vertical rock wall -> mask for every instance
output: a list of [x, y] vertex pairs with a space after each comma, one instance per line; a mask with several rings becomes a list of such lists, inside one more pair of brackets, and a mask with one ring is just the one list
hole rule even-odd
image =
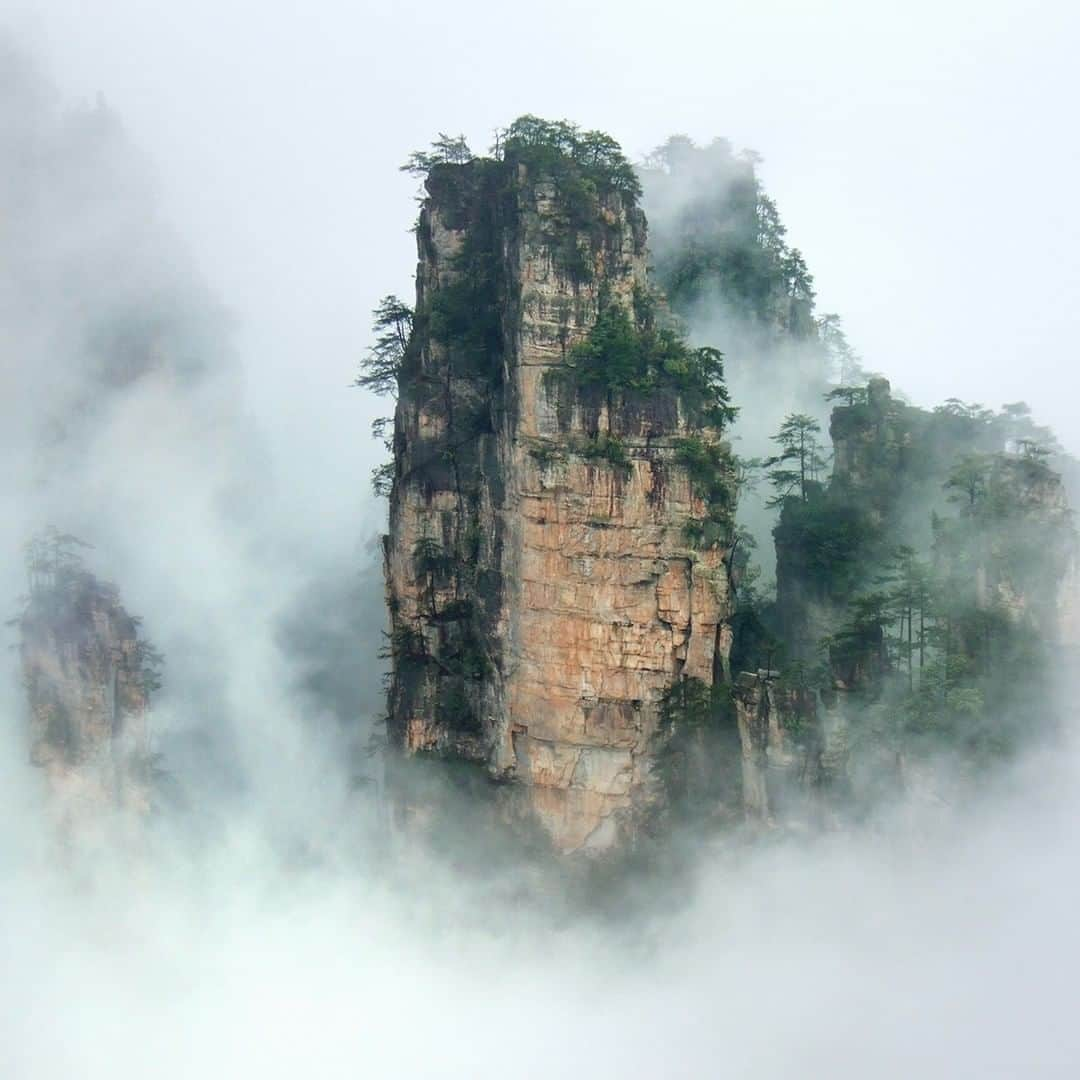
[[[596, 197], [587, 219], [567, 206], [555, 181], [503, 162], [478, 161], [433, 169], [418, 226], [417, 309], [395, 420], [395, 468], [385, 562], [394, 658], [389, 723], [392, 742], [407, 753], [427, 752], [478, 762], [495, 778], [513, 781], [514, 802], [541, 821], [558, 849], [608, 846], [655, 795], [650, 781], [661, 695], [681, 675], [711, 682], [723, 670], [728, 652], [729, 587], [722, 549], [690, 546], [683, 525], [704, 511], [684, 467], [675, 461], [677, 440], [694, 433], [675, 396], [661, 393], [645, 399], [578, 392], [564, 379], [573, 345], [589, 334], [602, 298], [629, 307], [646, 280], [645, 222], [641, 212], [616, 191]], [[607, 436], [617, 439], [626, 461], [609, 461], [589, 451]], [[456, 323], [463, 298], [474, 316]]]
[[21, 623], [21, 659], [31, 716], [31, 762], [45, 770], [63, 825], [77, 829], [103, 812], [120, 809], [140, 816], [149, 809], [149, 788], [146, 714], [148, 702], [145, 649], [139, 639], [137, 622], [120, 605], [116, 591], [83, 570], [69, 570], [37, 575]]

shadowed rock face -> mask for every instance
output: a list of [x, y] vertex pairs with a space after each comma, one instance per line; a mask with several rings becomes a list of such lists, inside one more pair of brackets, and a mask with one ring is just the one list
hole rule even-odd
[[[730, 590], [721, 548], [696, 549], [685, 539], [684, 524], [704, 511], [684, 467], [676, 461], [676, 440], [696, 433], [675, 396], [663, 392], [647, 398], [583, 392], [566, 381], [573, 345], [587, 336], [604, 295], [629, 308], [646, 278], [644, 215], [616, 192], [598, 196], [586, 221], [565, 207], [553, 182], [503, 162], [479, 161], [433, 169], [419, 221], [416, 317], [395, 418], [395, 476], [385, 551], [394, 658], [389, 717], [390, 741], [408, 754], [427, 753], [476, 762], [501, 781], [516, 814], [538, 818], [559, 850], [611, 846], [655, 795], [649, 772], [656, 750], [659, 699], [678, 676], [692, 676], [709, 683], [727, 666]], [[596, 434], [616, 436], [626, 455], [621, 464], [581, 452]], [[454, 305], [469, 288], [473, 319], [463, 328], [454, 326]]]
[[22, 668], [29, 701], [31, 724], [31, 761], [45, 770], [63, 826], [76, 829], [103, 812], [118, 810], [140, 816], [149, 810], [149, 766], [146, 719], [150, 659], [146, 645], [139, 640], [138, 622], [121, 607], [116, 590], [80, 568], [57, 568], [33, 575], [30, 599], [20, 622]]

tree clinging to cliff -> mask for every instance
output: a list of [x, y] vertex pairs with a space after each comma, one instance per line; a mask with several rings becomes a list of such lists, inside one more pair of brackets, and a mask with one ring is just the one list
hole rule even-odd
[[781, 453], [766, 460], [765, 464], [769, 481], [776, 490], [776, 495], [767, 502], [771, 506], [780, 506], [789, 496], [796, 495], [804, 502], [808, 498], [808, 484], [817, 482], [819, 474], [826, 464], [818, 437], [821, 431], [819, 422], [807, 414], [789, 414], [772, 440], [780, 445]]
[[373, 313], [373, 331], [376, 340], [361, 363], [361, 369], [354, 384], [380, 395], [396, 394], [398, 377], [404, 360], [412, 328], [413, 313], [411, 308], [393, 295], [387, 295], [379, 303]]

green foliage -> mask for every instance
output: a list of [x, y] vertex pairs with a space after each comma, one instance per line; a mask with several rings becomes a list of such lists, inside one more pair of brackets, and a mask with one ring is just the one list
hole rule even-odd
[[858, 596], [849, 603], [847, 620], [824, 642], [832, 671], [838, 680], [847, 687], [857, 689], [875, 688], [885, 669], [885, 627], [888, 616], [889, 595], [879, 591]]
[[[392, 458], [372, 468], [370, 476], [373, 493], [378, 497], [388, 497], [391, 492], [395, 476], [395, 464]], [[392, 417], [381, 417], [372, 421], [371, 429], [372, 437], [383, 445], [385, 451], [389, 454], [393, 455], [393, 439], [392, 434], [394, 421]]]
[[[960, 515], [948, 520], [936, 519], [934, 567], [908, 545], [892, 551], [876, 581], [878, 589], [857, 595], [849, 605], [847, 619], [827, 641], [834, 674], [841, 684], [880, 696], [879, 708], [892, 717], [891, 730], [898, 753], [946, 749], [961, 753], [966, 761], [984, 762], [1010, 752], [1034, 733], [1029, 703], [1033, 697], [1044, 697], [1050, 653], [1040, 634], [1037, 615], [1053, 611], [1062, 562], [1068, 549], [1069, 522], [1024, 505], [1022, 495], [1025, 461], [1022, 455], [989, 455], [960, 461], [953, 471], [951, 490]], [[1038, 724], [1045, 731], [1055, 712], [1050, 706], [1039, 711]], [[1023, 596], [1022, 605], [1010, 608], [1000, 597]], [[1045, 481], [1041, 459], [1036, 456], [1037, 484]]]
[[134, 660], [136, 675], [136, 682], [147, 700], [162, 687], [162, 670], [164, 666], [164, 655], [148, 640], [141, 638], [136, 642]]
[[418, 578], [428, 578], [438, 583], [448, 580], [455, 569], [456, 561], [452, 553], [444, 550], [437, 540], [426, 535], [419, 538], [415, 543], [413, 553], [414, 571]]
[[738, 526], [733, 531], [731, 549], [728, 556], [729, 577], [732, 585], [737, 591], [740, 598], [752, 598], [755, 594], [754, 586], [761, 569], [752, 564], [752, 554], [758, 545], [755, 537], [747, 528]]
[[413, 324], [413, 311], [393, 295], [386, 295], [373, 312], [373, 333], [375, 340], [361, 363], [361, 369], [353, 385], [370, 390], [379, 395], [396, 394], [400, 376], [407, 352]]
[[717, 689], [697, 677], [682, 677], [667, 687], [660, 700], [659, 715], [662, 729], [671, 732], [680, 729], [694, 729], [706, 726], [714, 720], [717, 712]]
[[684, 535], [688, 543], [696, 547], [705, 548], [730, 542], [734, 526], [735, 501], [737, 495], [733, 462], [728, 448], [723, 444], [693, 436], [674, 440], [674, 461], [686, 470], [693, 494], [704, 503], [705, 511], [703, 518], [693, 518], [684, 523]]
[[612, 224], [604, 221], [599, 212], [599, 201], [617, 192], [627, 210], [632, 209], [640, 194], [640, 184], [633, 168], [614, 139], [599, 131], [584, 131], [565, 121], [548, 122], [530, 114], [519, 118], [498, 135], [494, 153], [513, 177], [522, 165], [531, 180], [549, 180], [554, 183], [561, 224], [546, 235], [556, 265], [577, 284], [592, 280], [594, 272], [594, 254], [613, 238]]
[[733, 672], [756, 671], [760, 669], [770, 670], [782, 652], [782, 641], [771, 625], [769, 606], [761, 604], [752, 592], [744, 595], [745, 590], [740, 590], [734, 613], [731, 618], [732, 644], [730, 663]]
[[370, 479], [373, 493], [378, 497], [387, 497], [391, 494], [395, 473], [395, 467], [393, 461], [388, 461], [373, 467], [370, 474]]
[[726, 544], [730, 537], [730, 528], [724, 523], [709, 517], [703, 518], [689, 518], [684, 522], [682, 530], [683, 539], [688, 546], [698, 549], [703, 550]]
[[[779, 690], [789, 697], [813, 696], [820, 688], [828, 685], [831, 675], [828, 664], [822, 660], [812, 661], [799, 659], [785, 662], [782, 667], [776, 684]], [[791, 729], [799, 726], [798, 710], [792, 710], [790, 716], [785, 713], [784, 724]]]
[[531, 448], [528, 455], [535, 460], [540, 468], [544, 469], [548, 468], [560, 459], [561, 454], [555, 447], [545, 444]]
[[643, 289], [638, 287], [633, 295], [634, 317], [619, 303], [602, 300], [597, 318], [586, 339], [573, 347], [570, 353], [574, 380], [579, 387], [598, 387], [611, 394], [626, 392], [649, 394], [668, 391], [678, 394], [686, 410], [706, 425], [722, 430], [736, 417], [738, 411], [731, 406], [723, 374], [723, 358], [717, 350], [708, 347], [691, 348], [673, 327], [659, 326], [654, 316], [654, 299]]
[[781, 453], [764, 461], [769, 481], [777, 492], [767, 503], [768, 507], [782, 506], [792, 495], [807, 502], [811, 484], [817, 484], [820, 473], [824, 470], [826, 463], [818, 437], [821, 431], [819, 422], [807, 414], [789, 414], [772, 440], [780, 445]]
[[431, 660], [422, 631], [419, 627], [403, 623], [394, 627], [387, 636], [387, 646], [379, 652], [380, 658], [392, 659], [395, 666], [406, 667], [422, 666]]
[[638, 389], [643, 390], [651, 388], [655, 375], [654, 365], [644, 342], [627, 311], [618, 304], [608, 303], [602, 307], [586, 340], [572, 347], [570, 358], [577, 368], [577, 379], [581, 385], [599, 385], [612, 390]]
[[442, 607], [437, 613], [435, 621], [444, 623], [465, 621], [471, 619], [475, 610], [474, 602], [467, 598], [456, 598]]
[[556, 180], [562, 195], [572, 206], [581, 210], [591, 206], [591, 199], [599, 192], [618, 191], [633, 202], [641, 196], [641, 186], [635, 171], [616, 141], [601, 131], [585, 130], [565, 121], [550, 121], [528, 114], [518, 118], [499, 135], [494, 153], [508, 163], [526, 165], [533, 173], [550, 175]]
[[745, 492], [751, 492], [756, 491], [764, 468], [764, 459], [756, 457], [745, 457], [732, 455], [731, 459], [734, 470], [736, 489], [740, 496]]
[[969, 658], [960, 654], [936, 654], [921, 670], [919, 680], [912, 690], [901, 699], [901, 736], [933, 735], [938, 742], [967, 748], [1003, 750], [1006, 742], [993, 732], [993, 722], [987, 723], [985, 692], [975, 681], [973, 664]]
[[595, 437], [576, 440], [573, 446], [574, 451], [590, 462], [602, 462], [608, 465], [617, 473], [623, 476], [629, 476], [632, 471], [632, 464], [622, 441], [617, 437], [604, 433], [598, 433]]
[[462, 245], [452, 260], [452, 275], [432, 292], [428, 314], [430, 336], [447, 348], [451, 370], [460, 375], [479, 375], [496, 384], [501, 374], [502, 332], [500, 305], [504, 297], [492, 219], [483, 216], [466, 231]]
[[828, 663], [823, 660], [792, 659], [784, 663], [774, 685], [782, 703], [778, 711], [780, 726], [805, 753], [814, 741], [814, 731], [817, 718], [817, 696], [820, 689], [831, 685], [832, 674]]
[[1050, 476], [1052, 471], [1047, 464], [1051, 450], [1030, 438], [1020, 438], [1015, 440], [1016, 448], [1019, 457], [1029, 465], [1029, 470], [1032, 477], [1046, 478]]
[[472, 622], [473, 610], [464, 606], [465, 601], [454, 601], [441, 616], [434, 618], [430, 622], [446, 624], [447, 635], [437, 655], [430, 650], [420, 625], [398, 624], [387, 637], [389, 643], [379, 656], [393, 659], [396, 666], [404, 667], [431, 667], [440, 682], [465, 679], [470, 680], [482, 679], [490, 672], [491, 666], [482, 639]]
[[463, 135], [453, 136], [440, 132], [438, 137], [432, 144], [430, 151], [414, 151], [399, 170], [417, 176], [426, 175], [438, 164], [463, 164], [474, 158]]
[[[361, 369], [353, 385], [370, 390], [379, 395], [396, 395], [406, 360], [413, 327], [413, 311], [391, 294], [382, 299], [373, 313], [373, 333], [376, 340], [361, 363]], [[394, 464], [391, 459], [374, 467], [370, 474], [372, 489], [377, 497], [390, 496], [395, 472]], [[382, 443], [386, 452], [392, 454], [393, 449], [392, 432], [393, 418], [383, 417], [372, 421], [372, 437]]]
[[477, 734], [482, 730], [481, 722], [474, 709], [469, 694], [465, 677], [452, 678], [443, 681], [436, 703], [436, 720], [451, 730], [462, 733]]
[[880, 538], [880, 527], [862, 505], [828, 498], [820, 485], [808, 483], [806, 499], [790, 498], [784, 503], [780, 519], [774, 531], [778, 549], [783, 548], [794, 561], [793, 566], [813, 596], [846, 602], [863, 583], [868, 565], [872, 565], [875, 548]]
[[991, 458], [987, 455], [967, 454], [954, 464], [944, 484], [950, 502], [959, 503], [967, 514], [975, 515], [985, 503], [989, 487]]
[[[814, 339], [838, 384], [824, 394], [852, 435], [853, 479], [846, 489], [825, 483], [826, 458], [819, 421], [803, 412], [789, 415], [775, 436], [777, 454], [759, 465], [738, 462], [712, 435], [677, 440], [673, 462], [685, 470], [705, 512], [684, 526], [693, 544], [729, 546], [729, 571], [736, 588], [734, 663], [738, 669], [780, 668], [780, 690], [797, 698], [829, 684], [847, 687], [895, 717], [906, 738], [945, 733], [966, 745], [994, 742], [1005, 728], [1001, 704], [1041, 666], [996, 600], [1018, 581], [1026, 603], [1051, 575], [1032, 563], [1047, 523], [1015, 497], [1019, 482], [1053, 491], [1050, 464], [1061, 452], [1020, 402], [996, 412], [954, 398], [930, 415], [872, 392], [836, 315], [814, 316], [814, 284], [804, 259], [790, 244], [775, 204], [761, 189], [752, 154], [738, 158], [722, 140], [705, 149], [675, 137], [655, 154], [647, 176], [670, 194], [693, 193], [674, 214], [673, 242], [657, 252], [659, 275], [677, 312], [718, 294], [739, 313], [797, 338]], [[418, 318], [447, 356], [447, 458], [486, 421], [470, 404], [498, 382], [505, 338], [500, 314], [515, 295], [502, 267], [498, 216], [523, 167], [531, 180], [550, 179], [556, 192], [549, 244], [556, 264], [577, 282], [589, 276], [610, 236], [597, 204], [616, 191], [631, 205], [640, 193], [633, 171], [609, 136], [524, 116], [499, 135], [495, 161], [473, 161], [467, 147], [445, 137], [413, 166], [436, 170], [429, 187], [488, 185], [481, 198], [460, 200], [465, 244]], [[719, 351], [690, 347], [649, 291], [639, 288], [621, 304], [602, 295], [595, 323], [555, 376], [591, 409], [606, 395], [609, 418], [661, 394], [677, 395], [691, 421], [721, 432], [733, 419]], [[482, 536], [446, 516], [441, 527], [448, 546], [425, 540], [412, 555], [430, 609], [397, 645], [436, 681], [439, 709], [462, 730], [479, 730], [477, 681], [490, 669], [474, 572]], [[733, 521], [735, 492], [750, 485], [763, 467], [781, 514], [775, 533], [788, 585], [794, 578], [807, 616], [800, 621], [756, 597]], [[669, 790], [686, 793], [698, 738], [718, 728], [731, 703], [699, 680], [678, 680], [660, 702], [664, 747], [657, 766]], [[926, 531], [915, 541], [895, 503], [918, 483], [950, 517], [936, 528], [935, 573], [926, 558]], [[389, 389], [411, 358], [402, 320], [384, 323], [365, 385]], [[631, 463], [625, 446], [610, 428], [570, 450], [625, 474]], [[543, 444], [528, 451], [542, 468], [557, 460], [557, 451]], [[424, 372], [423, 391], [436, 397], [440, 372]], [[467, 394], [453, 397], [451, 380], [476, 377]], [[884, 539], [912, 545], [887, 551]], [[890, 486], [903, 469], [905, 486]]]
[[868, 391], [866, 386], [841, 385], [829, 391], [825, 396], [825, 401], [840, 401], [849, 408], [859, 405], [866, 405], [868, 401]]
[[695, 495], [703, 500], [708, 507], [723, 511], [727, 517], [734, 510], [733, 465], [730, 453], [724, 444], [705, 440], [697, 435], [673, 441], [675, 461], [686, 469]]
[[470, 623], [463, 623], [455, 644], [451, 645], [440, 657], [441, 665], [452, 674], [468, 679], [483, 679], [491, 672], [491, 664], [482, 640], [475, 627]]
[[707, 146], [698, 146], [685, 136], [673, 136], [647, 159], [643, 173], [651, 220], [663, 222], [667, 242], [659, 245], [655, 253], [658, 278], [674, 309], [687, 314], [702, 302], [720, 297], [738, 312], [764, 325], [779, 326], [798, 338], [812, 338], [818, 333], [813, 317], [814, 284], [801, 253], [787, 244], [786, 231], [774, 201], [766, 195], [756, 174], [757, 155], [749, 151], [737, 156], [727, 139], [716, 139]]
[[380, 417], [373, 420], [371, 426], [371, 434], [374, 439], [382, 444], [385, 450], [389, 452], [393, 449], [393, 435], [394, 417]]

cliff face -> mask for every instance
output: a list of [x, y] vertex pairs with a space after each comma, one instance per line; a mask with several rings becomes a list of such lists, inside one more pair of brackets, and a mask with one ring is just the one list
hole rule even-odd
[[807, 687], [797, 688], [785, 684], [777, 671], [763, 669], [738, 674], [732, 690], [741, 749], [742, 783], [742, 807], [747, 821], [764, 824], [799, 824], [822, 820], [832, 794], [845, 789], [850, 725], [842, 688], [820, 693]]
[[911, 432], [901, 418], [901, 412], [913, 412], [893, 401], [890, 383], [882, 377], [870, 378], [863, 402], [835, 408], [831, 415], [830, 436], [833, 447], [833, 485], [862, 498], [879, 511], [895, 498], [905, 464], [910, 456]]
[[657, 733], [661, 696], [680, 676], [711, 682], [722, 673], [728, 653], [729, 585], [722, 547], [691, 543], [686, 525], [707, 515], [684, 458], [687, 436], [714, 438], [691, 420], [677, 393], [616, 392], [575, 383], [573, 346], [586, 339], [604, 304], [633, 308], [646, 286], [645, 221], [630, 197], [612, 190], [572, 204], [559, 182], [539, 171], [499, 160], [433, 168], [419, 222], [416, 314], [395, 416], [395, 473], [385, 551], [393, 656], [389, 725], [392, 742], [408, 754], [427, 753], [479, 763], [494, 778], [509, 781], [517, 811], [536, 816], [560, 850], [607, 847], [657, 795], [649, 773], [661, 740]]
[[76, 829], [103, 811], [120, 809], [140, 816], [149, 810], [149, 768], [146, 715], [154, 662], [152, 651], [140, 640], [137, 621], [122, 608], [115, 589], [74, 565], [39, 565], [32, 571], [30, 600], [20, 621], [22, 670], [30, 707], [32, 763], [45, 770], [63, 825]]

